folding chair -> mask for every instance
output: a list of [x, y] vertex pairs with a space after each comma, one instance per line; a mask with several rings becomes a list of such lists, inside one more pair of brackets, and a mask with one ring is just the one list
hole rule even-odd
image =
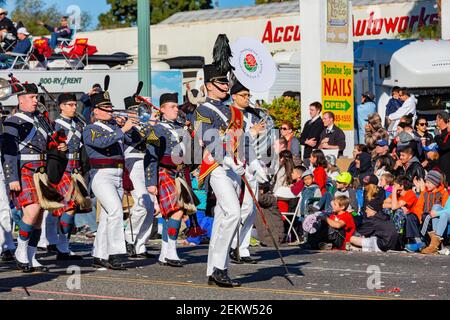
[[294, 212], [289, 212], [281, 213], [282, 217], [287, 221], [289, 225], [288, 231], [285, 239], [287, 242], [292, 233], [294, 234], [296, 241], [292, 243], [292, 245], [296, 245], [300, 244], [300, 239], [297, 232], [293, 226], [294, 226], [294, 222], [301, 217], [300, 207], [301, 203], [300, 198]]
[[[97, 52], [97, 47], [88, 45], [88, 38], [78, 38], [75, 42], [70, 48], [70, 52], [63, 51], [62, 54], [73, 70], [78, 70], [76, 69], [84, 68], [88, 63], [88, 57], [93, 54]], [[83, 63], [83, 60], [86, 60], [86, 63]]]
[[33, 48], [33, 44], [32, 43], [29, 50], [26, 54], [14, 53], [9, 53], [8, 56], [14, 58], [14, 62], [13, 60], [11, 67], [7, 70], [11, 70], [21, 65], [20, 70], [24, 70], [27, 66], [29, 70], [30, 68], [29, 61], [32, 55]]
[[69, 29], [71, 30], [71, 34], [70, 38], [57, 38], [58, 43], [59, 41], [59, 46], [62, 47], [69, 47], [76, 38], [76, 30], [74, 27], [73, 29]]

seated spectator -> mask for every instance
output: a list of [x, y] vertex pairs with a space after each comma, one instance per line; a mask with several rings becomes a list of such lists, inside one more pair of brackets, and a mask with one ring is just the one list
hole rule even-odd
[[385, 199], [389, 197], [391, 195], [395, 178], [393, 174], [389, 172], [382, 174], [379, 180], [379, 187], [384, 189], [385, 193]]
[[5, 42], [6, 45], [12, 45], [17, 39], [17, 31], [16, 27], [12, 21], [8, 18], [7, 19], [8, 11], [2, 8], [0, 8], [0, 42]]
[[346, 146], [346, 140], [344, 132], [338, 127], [334, 124], [335, 116], [333, 113], [328, 111], [323, 114], [323, 121], [325, 128], [322, 132], [320, 136], [320, 140], [319, 149], [328, 150], [338, 150], [338, 157], [343, 155], [343, 152]]
[[374, 173], [377, 177], [379, 180], [383, 174], [393, 172], [393, 168], [395, 164], [393, 158], [388, 155], [384, 155], [377, 158], [376, 163], [375, 161]]
[[412, 182], [415, 178], [418, 179], [425, 179], [425, 171], [419, 160], [415, 155], [414, 150], [410, 147], [406, 147], [400, 151], [400, 156], [399, 161], [397, 161], [394, 167], [395, 173], [397, 176], [404, 175]]
[[[273, 191], [274, 194], [277, 194], [278, 189], [282, 187], [290, 187], [292, 183], [292, 174], [294, 167], [294, 165], [291, 152], [287, 150], [280, 152], [279, 168], [275, 176]], [[291, 199], [279, 197], [278, 202], [280, 212], [290, 212], [289, 207], [289, 200]]]
[[295, 166], [293, 170], [292, 175], [292, 179], [293, 183], [290, 188], [291, 188], [291, 192], [296, 196], [299, 196], [300, 192], [302, 191], [304, 187], [304, 183], [302, 177], [303, 173], [307, 170], [304, 166]]
[[300, 194], [300, 211], [303, 216], [305, 216], [311, 213], [311, 211], [318, 211], [316, 210], [309, 210], [308, 205], [311, 205], [312, 199], [317, 198], [321, 199], [322, 195], [319, 186], [315, 183], [313, 174], [310, 170], [306, 170], [302, 175], [302, 178], [304, 185], [303, 189]]
[[428, 131], [428, 122], [425, 116], [419, 116], [416, 121], [415, 124], [415, 132], [416, 136], [420, 139], [423, 147], [428, 146], [432, 143], [433, 143], [434, 139], [433, 135]]
[[311, 165], [314, 169], [313, 168], [314, 180], [315, 182], [319, 187], [323, 195], [326, 191], [327, 177], [326, 171], [327, 167], [327, 162], [325, 156], [321, 150], [314, 150], [311, 154], [310, 161]]
[[406, 241], [405, 249], [409, 252], [419, 252], [425, 245], [422, 240], [419, 228], [422, 217], [423, 211], [418, 205], [418, 199], [415, 193], [412, 189], [412, 181], [405, 176], [398, 176], [395, 181], [392, 193], [384, 202], [383, 207], [389, 209], [398, 233], [404, 237]]
[[381, 118], [378, 113], [373, 113], [368, 116], [368, 120], [365, 129], [364, 141], [360, 143], [365, 143], [370, 153], [374, 150], [376, 146], [376, 142], [380, 140], [388, 140], [388, 135], [387, 131], [383, 128]]
[[352, 177], [349, 172], [341, 172], [336, 178], [336, 188], [332, 197], [333, 198], [340, 196], [346, 196], [349, 200], [349, 205], [347, 211], [351, 213], [354, 212], [358, 212], [358, 205], [356, 195], [356, 190], [351, 187]]
[[439, 165], [439, 148], [437, 144], [433, 143], [428, 146], [424, 147], [425, 156], [425, 160], [422, 163], [422, 165], [426, 171], [429, 171], [434, 170], [442, 172], [442, 171]]
[[287, 140], [287, 150], [291, 151], [294, 161], [294, 163], [298, 165], [301, 163], [300, 150], [300, 144], [299, 140], [295, 137], [295, 133], [292, 122], [288, 121], [283, 121], [282, 123], [280, 132], [283, 137]]
[[372, 174], [373, 173], [373, 169], [371, 160], [371, 156], [367, 153], [363, 152], [358, 155], [357, 155], [355, 160], [356, 168], [356, 177], [358, 177], [360, 181], [362, 181], [364, 177], [365, 177]]
[[378, 178], [373, 174], [372, 174], [365, 177], [361, 180], [364, 186], [363, 195], [363, 203], [361, 208], [361, 212], [364, 213], [366, 207], [369, 202], [375, 199], [384, 200], [385, 198], [385, 193], [382, 188], [378, 187], [379, 182]]
[[433, 254], [439, 251], [439, 249], [444, 239], [447, 235], [447, 231], [450, 220], [450, 202], [447, 200], [445, 207], [437, 205], [430, 211], [430, 216], [432, 219], [432, 224], [433, 230], [427, 234], [430, 236], [430, 244], [425, 248], [421, 250], [421, 253], [426, 254]]
[[39, 21], [38, 24], [42, 26], [44, 26], [50, 33], [51, 31], [51, 36], [49, 44], [52, 49], [56, 48], [58, 44], [58, 38], [61, 38], [70, 39], [72, 35], [72, 30], [69, 28], [68, 23], [68, 17], [64, 15], [61, 19], [61, 25], [58, 27], [54, 27], [44, 23], [45, 22]]
[[390, 153], [388, 141], [384, 139], [380, 139], [375, 142], [375, 148], [372, 152], [372, 164], [375, 166], [377, 159], [383, 156], [387, 156], [391, 159], [393, 163], [395, 163], [394, 159]]
[[331, 202], [332, 210], [332, 214], [328, 217], [325, 215], [320, 215], [319, 217], [322, 222], [317, 232], [308, 235], [308, 242], [312, 249], [318, 249], [322, 250], [333, 249], [346, 250], [346, 244], [350, 242], [350, 240], [354, 233], [356, 228], [352, 215], [347, 211], [350, 201], [346, 196], [338, 196]]
[[350, 239], [351, 244], [362, 249], [363, 252], [385, 252], [389, 250], [397, 250], [399, 247], [399, 236], [391, 220], [389, 215], [384, 214], [382, 209], [383, 203], [381, 199], [373, 198], [367, 205], [365, 209], [363, 222], [357, 229], [358, 236], [354, 235]]
[[326, 174], [327, 172], [328, 180], [333, 184], [336, 178], [340, 173], [340, 170], [338, 166], [337, 167], [336, 157], [333, 155], [327, 155], [326, 157], [327, 165]]
[[365, 152], [367, 153], [367, 147], [363, 144], [356, 144], [353, 150], [353, 160], [349, 166], [348, 170], [347, 170], [352, 176], [356, 176], [356, 169], [357, 171], [356, 164], [356, 158], [360, 153]]
[[6, 52], [6, 54], [0, 54], [0, 69], [7, 69], [11, 67], [14, 60], [14, 57], [10, 55], [11, 53], [26, 54], [29, 52], [32, 45], [30, 39], [28, 38], [30, 34], [28, 32], [25, 28], [19, 28], [18, 32], [17, 30], [18, 41], [11, 52]]

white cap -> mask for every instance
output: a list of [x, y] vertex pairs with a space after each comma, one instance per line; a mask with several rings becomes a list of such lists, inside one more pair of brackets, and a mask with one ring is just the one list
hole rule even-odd
[[24, 34], [28, 36], [29, 34], [30, 36], [30, 34], [25, 27], [22, 27], [18, 29], [17, 32], [18, 33]]

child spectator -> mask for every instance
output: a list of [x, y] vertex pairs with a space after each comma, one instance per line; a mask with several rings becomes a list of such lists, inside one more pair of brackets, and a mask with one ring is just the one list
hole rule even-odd
[[362, 181], [364, 177], [365, 177], [373, 173], [373, 168], [372, 166], [371, 157], [368, 153], [362, 152], [356, 156], [355, 162], [356, 166], [356, 176]]
[[448, 200], [446, 204], [442, 209], [442, 206], [437, 205], [431, 210], [430, 215], [432, 219], [433, 231], [429, 232], [428, 234], [431, 240], [429, 246], [420, 251], [423, 254], [432, 254], [437, 253], [439, 249], [441, 244], [445, 238], [447, 229], [450, 222], [450, 203]]
[[422, 211], [418, 204], [418, 199], [415, 193], [412, 189], [412, 181], [405, 176], [400, 176], [396, 178], [392, 192], [389, 198], [384, 201], [383, 207], [389, 209], [393, 216], [393, 220], [399, 233], [403, 235], [403, 224], [405, 228], [404, 236], [406, 241], [405, 250], [409, 252], [418, 252], [426, 245], [422, 242], [419, 229], [419, 225], [422, 217]]
[[315, 182], [319, 187], [322, 194], [323, 195], [326, 191], [327, 175], [326, 171], [327, 167], [327, 162], [324, 153], [320, 150], [313, 150], [311, 154], [310, 161], [311, 164], [314, 169], [313, 173]]
[[352, 215], [347, 211], [350, 201], [348, 197], [344, 196], [337, 196], [331, 203], [332, 209], [332, 213], [328, 218], [324, 215], [319, 216], [322, 221], [319, 230], [315, 233], [308, 236], [308, 242], [311, 246], [312, 249], [319, 248], [320, 250], [335, 249], [345, 250], [347, 244], [354, 233], [356, 228]]
[[343, 172], [337, 176], [336, 179], [336, 188], [333, 197], [334, 198], [341, 196], [345, 196], [348, 197], [350, 202], [347, 211], [351, 213], [354, 212], [358, 212], [358, 205], [356, 196], [356, 192], [357, 191], [352, 188], [351, 189], [352, 176], [347, 172]]
[[304, 187], [304, 183], [302, 177], [303, 173], [307, 170], [304, 166], [295, 166], [293, 170], [292, 175], [292, 179], [293, 183], [290, 188], [291, 188], [291, 192], [296, 196], [298, 196], [303, 189]]
[[365, 211], [363, 222], [357, 230], [360, 236], [353, 236], [349, 239], [352, 245], [362, 248], [362, 252], [376, 252], [392, 250], [398, 250], [398, 244], [399, 236], [391, 220], [389, 215], [384, 214], [382, 209], [383, 203], [380, 198], [373, 198], [367, 205]]
[[388, 172], [382, 175], [379, 182], [379, 186], [384, 189], [385, 193], [385, 199], [389, 197], [392, 193], [393, 185], [395, 179], [394, 175]]
[[336, 164], [336, 157], [333, 155], [328, 155], [326, 156], [327, 164], [327, 168], [326, 173], [327, 171], [328, 180], [332, 183], [335, 181], [336, 177], [340, 174], [340, 170], [338, 166]]
[[302, 175], [302, 179], [304, 184], [304, 188], [301, 192], [300, 199], [300, 211], [304, 216], [308, 214], [307, 210], [311, 200], [314, 198], [319, 198], [319, 200], [322, 196], [319, 186], [314, 182], [314, 178], [313, 174], [310, 170], [306, 170]]
[[[289, 187], [292, 183], [292, 174], [294, 166], [293, 157], [291, 151], [285, 150], [280, 152], [279, 167], [275, 177], [275, 183], [273, 189], [273, 193], [275, 194], [283, 187]], [[280, 212], [289, 212], [289, 198], [282, 198], [278, 197], [278, 205]]]
[[391, 172], [393, 172], [394, 161], [392, 157], [387, 155], [382, 155], [377, 158], [375, 162], [374, 173], [380, 181], [381, 176], [386, 173]]

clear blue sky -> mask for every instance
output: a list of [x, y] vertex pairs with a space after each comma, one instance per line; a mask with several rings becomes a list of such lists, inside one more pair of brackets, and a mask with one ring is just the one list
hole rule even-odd
[[[97, 26], [97, 16], [102, 13], [109, 9], [109, 5], [106, 4], [106, 0], [45, 0], [44, 2], [48, 5], [56, 4], [58, 8], [62, 11], [66, 10], [68, 6], [73, 5], [78, 5], [82, 11], [86, 11], [90, 13], [92, 17], [92, 27]], [[219, 0], [219, 7], [234, 7], [250, 5], [254, 5], [254, 0]], [[6, 8], [10, 13], [14, 8], [15, 4], [15, 0], [6, 0], [7, 3]], [[217, 0], [213, 0], [213, 4], [215, 4]]]

